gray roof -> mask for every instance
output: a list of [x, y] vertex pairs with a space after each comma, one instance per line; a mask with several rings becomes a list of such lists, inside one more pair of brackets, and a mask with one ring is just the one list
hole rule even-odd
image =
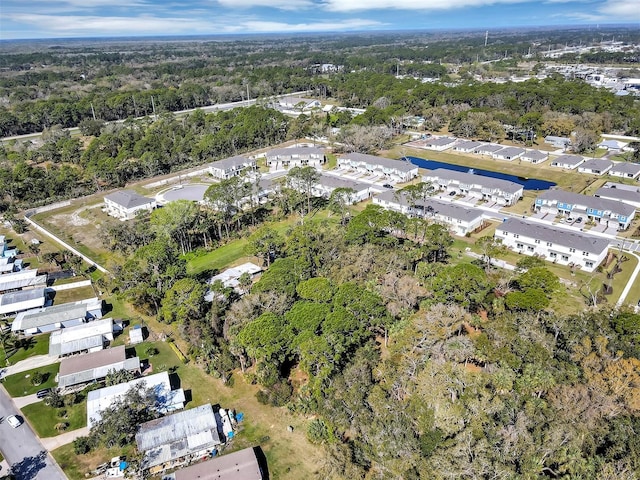
[[418, 167], [407, 161], [401, 160], [395, 160], [383, 157], [359, 153], [354, 152], [341, 155], [338, 157], [375, 166], [380, 166], [386, 168], [392, 168], [407, 173], [416, 170]]
[[503, 146], [494, 144], [488, 144], [477, 148], [476, 150], [477, 152], [494, 153], [504, 148]]
[[547, 135], [544, 139], [544, 141], [548, 143], [553, 142], [558, 142], [562, 141], [563, 142], [570, 143], [570, 138], [566, 137]]
[[445, 169], [436, 169], [426, 173], [423, 178], [436, 178], [436, 182], [440, 180], [445, 180], [450, 181], [452, 180], [467, 184], [478, 184], [484, 187], [497, 189], [514, 194], [523, 189], [522, 185], [506, 180], [482, 176], [466, 172], [461, 172]]
[[140, 195], [134, 191], [128, 190], [122, 190], [106, 195], [104, 198], [109, 200], [127, 209], [133, 208], [144, 205], [148, 204], [154, 201], [153, 199], [146, 197]]
[[140, 451], [146, 451], [199, 433], [206, 430], [213, 429], [217, 432], [217, 424], [211, 404], [206, 404], [191, 409], [182, 411], [142, 424], [136, 436], [136, 443]]
[[616, 162], [610, 171], [615, 172], [619, 172], [625, 174], [630, 174], [634, 175], [640, 172], [640, 164], [638, 164], [627, 162]]
[[612, 199], [617, 200], [623, 202], [631, 202], [640, 204], [640, 190], [636, 186], [636, 190], [627, 189], [619, 188], [610, 188], [600, 187], [594, 194], [594, 196], [599, 197], [603, 197], [607, 199]]
[[58, 385], [62, 388], [69, 386], [86, 383], [103, 378], [111, 371], [129, 370], [128, 371], [136, 370], [140, 368], [140, 359], [137, 357], [127, 359], [124, 345], [83, 355], [65, 358], [61, 360], [58, 381]]
[[495, 151], [496, 155], [514, 157], [512, 156], [520, 155], [525, 152], [525, 150], [521, 148], [517, 147], [506, 147], [502, 149], [496, 152]]
[[18, 315], [14, 321], [15, 326], [13, 330], [24, 330], [62, 322], [77, 319], [85, 319], [87, 314], [87, 304], [67, 303], [24, 312]]
[[350, 188], [357, 192], [368, 189], [369, 185], [364, 183], [358, 182], [333, 175], [322, 174], [320, 178], [318, 183], [324, 186], [335, 189], [340, 188]]
[[453, 149], [468, 150], [472, 150], [484, 144], [482, 142], [467, 140], [461, 140], [454, 145]]
[[18, 303], [36, 299], [41, 298], [43, 299], [43, 303], [44, 305], [45, 293], [46, 288], [36, 288], [32, 289], [23, 290], [7, 293], [0, 295], [0, 306], [7, 306]]
[[419, 200], [415, 202], [409, 202], [405, 194], [400, 191], [396, 192], [388, 190], [379, 194], [375, 198], [392, 203], [396, 203], [408, 207], [412, 207], [416, 205], [424, 207], [433, 210], [434, 214], [450, 217], [454, 219], [469, 222], [483, 216], [483, 211], [475, 208], [465, 207], [455, 203], [442, 201], [432, 198], [428, 198], [424, 200]]
[[574, 248], [578, 251], [582, 251], [600, 255], [603, 250], [607, 250], [609, 245], [609, 240], [580, 232], [554, 228], [553, 227], [540, 224], [527, 222], [516, 218], [510, 218], [498, 226], [496, 232], [501, 231], [524, 236], [546, 242], [550, 242], [570, 248]]
[[544, 192], [537, 197], [539, 199], [556, 201], [572, 205], [579, 205], [599, 210], [608, 211], [617, 214], [623, 215], [628, 217], [634, 214], [635, 208], [632, 206], [619, 201], [584, 195], [557, 189], [552, 189]]
[[186, 468], [176, 471], [174, 475], [176, 480], [261, 480], [264, 478], [259, 465], [254, 448], [247, 448], [235, 452], [216, 457], [210, 460], [192, 465]]
[[37, 275], [37, 269], [32, 270], [30, 269], [0, 275], [0, 291], [4, 291], [13, 290], [43, 285], [46, 285], [47, 279], [47, 275]]
[[552, 165], [557, 164], [567, 164], [573, 166], [580, 164], [584, 159], [583, 157], [577, 155], [573, 155], [565, 154], [567, 155], [562, 155], [553, 160]]
[[589, 169], [603, 171], [607, 169], [613, 165], [612, 161], [605, 159], [588, 159], [578, 167], [584, 169]]
[[451, 137], [441, 137], [435, 138], [436, 137], [429, 139], [426, 143], [427, 145], [440, 146], [444, 146], [449, 145], [456, 141], [456, 139]]
[[548, 153], [536, 150], [528, 150], [530, 151], [525, 151], [525, 152], [522, 156], [522, 158], [527, 158], [535, 160], [542, 160], [548, 158]]
[[231, 169], [236, 169], [243, 166], [255, 164], [255, 160], [248, 159], [247, 157], [241, 156], [236, 156], [228, 158], [222, 159], [211, 163], [210, 167], [224, 170]]
[[291, 147], [287, 148], [283, 148], [273, 149], [266, 152], [267, 158], [280, 156], [303, 155], [309, 155], [324, 156], [325, 152], [325, 148], [315, 147]]

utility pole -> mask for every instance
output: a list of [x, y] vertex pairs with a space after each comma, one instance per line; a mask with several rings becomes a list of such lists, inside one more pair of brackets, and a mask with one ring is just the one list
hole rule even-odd
[[132, 94], [132, 98], [134, 106], [134, 114], [137, 119], [138, 116], [137, 105], [135, 100], [135, 96], [133, 95]]
[[488, 33], [489, 35], [488, 29], [485, 34], [485, 38], [484, 47], [486, 47], [488, 42]]
[[154, 118], [155, 119], [157, 120], [157, 117], [155, 108], [155, 104], [153, 96], [151, 96], [152, 106]]
[[247, 81], [246, 85], [247, 93], [247, 106], [250, 106], [250, 103], [249, 98], [250, 100], [249, 91], [249, 84]]
[[96, 122], [96, 117], [94, 107], [91, 101], [90, 106], [91, 104], [91, 109], [94, 122], [95, 120]]

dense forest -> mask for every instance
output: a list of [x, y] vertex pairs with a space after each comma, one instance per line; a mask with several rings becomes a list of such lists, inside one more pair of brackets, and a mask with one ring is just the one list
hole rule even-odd
[[[640, 472], [640, 445], [637, 434], [640, 424], [640, 314], [604, 308], [561, 318], [553, 313], [554, 302], [561, 302], [567, 290], [539, 259], [524, 257], [515, 272], [502, 271], [481, 260], [471, 262], [454, 248], [449, 233], [440, 225], [370, 206], [347, 222], [313, 217], [322, 202], [309, 209], [303, 195], [288, 201], [305, 221], [280, 234], [268, 226], [250, 227], [249, 212], [233, 226], [248, 225], [250, 235], [247, 253], [263, 258], [270, 267], [252, 287], [250, 278], [242, 279], [243, 297], [221, 284], [213, 285], [214, 303], [203, 303], [204, 286], [199, 276], [187, 276], [183, 244], [197, 243], [203, 232], [196, 227], [203, 213], [195, 205], [180, 201], [110, 232], [105, 238], [131, 239], [129, 260], [112, 268], [117, 278], [108, 288], [167, 323], [175, 323], [191, 347], [189, 356], [211, 374], [230, 383], [238, 370], [260, 386], [258, 400], [309, 418], [307, 439], [326, 447], [326, 460], [319, 470], [320, 478], [547, 478], [634, 479]], [[259, 217], [277, 218], [290, 213], [276, 200], [262, 207], [270, 212]], [[480, 239], [489, 255], [496, 246], [488, 236]]]

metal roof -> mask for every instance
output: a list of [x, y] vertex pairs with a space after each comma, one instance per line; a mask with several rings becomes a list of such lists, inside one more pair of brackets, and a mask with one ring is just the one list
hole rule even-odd
[[498, 189], [508, 193], [516, 193], [521, 190], [523, 190], [523, 186], [511, 181], [482, 176], [466, 172], [460, 172], [441, 168], [426, 172], [424, 176], [425, 181], [438, 182], [441, 180], [450, 181], [455, 181], [470, 185], [477, 185], [488, 188]]
[[49, 345], [49, 355], [53, 356], [57, 356], [97, 347], [103, 345], [104, 341], [104, 337], [113, 333], [113, 320], [110, 318], [87, 322], [83, 324], [66, 328], [52, 332], [50, 336]]
[[127, 359], [124, 345], [96, 352], [62, 359], [58, 376], [58, 385], [62, 388], [79, 384], [86, 383], [106, 377], [110, 371], [115, 371], [126, 370], [131, 371], [140, 369], [140, 359], [137, 357]]
[[563, 246], [569, 248], [574, 248], [578, 251], [583, 251], [600, 255], [602, 251], [608, 249], [609, 244], [609, 240], [580, 232], [554, 228], [549, 226], [524, 221], [519, 219], [509, 218], [497, 227], [496, 233], [501, 231], [513, 234], [518, 234], [530, 238]]
[[418, 167], [407, 161], [399, 160], [395, 160], [383, 157], [353, 152], [353, 153], [342, 154], [338, 158], [338, 160], [343, 159], [364, 163], [373, 166], [380, 166], [386, 168], [395, 169], [407, 173], [418, 169]]
[[133, 208], [144, 205], [154, 202], [154, 200], [150, 198], [146, 197], [140, 195], [134, 191], [130, 190], [122, 190], [106, 195], [104, 198], [109, 200], [127, 209]]
[[44, 305], [45, 292], [46, 288], [33, 288], [35, 289], [30, 289], [7, 293], [0, 295], [0, 306], [7, 307], [19, 303], [37, 299], [42, 298]]
[[248, 448], [216, 457], [210, 460], [198, 463], [175, 472], [175, 480], [261, 480], [264, 478], [255, 452], [253, 448]]
[[77, 319], [85, 319], [87, 315], [87, 304], [67, 303], [23, 312], [17, 315], [12, 325], [12, 329], [17, 330], [23, 330], [40, 327]]
[[456, 220], [461, 220], [466, 222], [470, 222], [483, 216], [483, 211], [475, 208], [462, 206], [451, 202], [441, 201], [431, 198], [424, 200], [420, 200], [413, 202], [409, 202], [405, 194], [401, 192], [385, 191], [376, 196], [375, 198], [391, 203], [395, 203], [407, 207], [411, 207], [418, 205], [432, 210], [435, 215], [450, 217]]
[[214, 441], [220, 442], [217, 432], [218, 426], [211, 404], [206, 404], [191, 409], [182, 411], [142, 424], [139, 431], [136, 435], [136, 442], [139, 450], [145, 452], [152, 449], [191, 437], [208, 430], [212, 431]]
[[[131, 387], [144, 383], [146, 389], [152, 389], [156, 400], [156, 404], [155, 409], [159, 412], [164, 413], [183, 407], [186, 400], [183, 389], [172, 390], [168, 373], [167, 371], [156, 374], [142, 377], [123, 383], [95, 390], [89, 392], [87, 398], [87, 426], [94, 426], [101, 418], [101, 412], [111, 406], [129, 391]], [[172, 417], [172, 415], [158, 419], [161, 420]]]
[[37, 275], [37, 269], [31, 270], [30, 268], [22, 271], [0, 275], [0, 291], [5, 291], [37, 286], [46, 285], [47, 277], [46, 275]]

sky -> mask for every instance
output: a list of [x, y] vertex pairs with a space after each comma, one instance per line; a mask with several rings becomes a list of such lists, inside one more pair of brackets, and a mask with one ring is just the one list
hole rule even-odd
[[477, 28], [485, 29], [524, 26], [587, 25], [640, 22], [640, 0], [544, 0], [536, 1], [514, 0], [50, 0], [0, 0], [0, 40], [42, 38], [227, 34], [346, 32], [395, 30], [415, 30]]

